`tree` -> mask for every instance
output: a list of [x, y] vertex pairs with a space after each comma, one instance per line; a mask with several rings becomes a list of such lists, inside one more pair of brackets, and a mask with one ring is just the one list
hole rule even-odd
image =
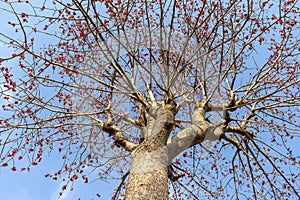
[[194, 1], [190, 0], [166, 1], [157, 0], [147, 1], [116, 0], [80, 1], [1, 1], [1, 13], [9, 18], [8, 22], [13, 31], [0, 33], [0, 41], [12, 54], [1, 57], [1, 97], [5, 102], [2, 107], [3, 116], [0, 120], [1, 167], [11, 166], [11, 170], [16, 170], [15, 161], [27, 158], [30, 165], [37, 165], [47, 152], [58, 151], [62, 154], [62, 168], [57, 173], [45, 175], [55, 179], [64, 173], [70, 174], [67, 184], [81, 177], [88, 183], [87, 168], [99, 174], [99, 179], [119, 177], [120, 181], [113, 198], [146, 199], [299, 199], [299, 172], [300, 160], [297, 148], [299, 125], [299, 68], [299, 45], [299, 2], [295, 0], [281, 1]]

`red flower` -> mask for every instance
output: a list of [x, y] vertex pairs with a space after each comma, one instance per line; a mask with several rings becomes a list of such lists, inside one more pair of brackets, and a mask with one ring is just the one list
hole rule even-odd
[[32, 165], [37, 165], [39, 163], [36, 162], [32, 162]]
[[4, 167], [8, 166], [8, 163], [4, 163], [3, 162], [2, 167]]

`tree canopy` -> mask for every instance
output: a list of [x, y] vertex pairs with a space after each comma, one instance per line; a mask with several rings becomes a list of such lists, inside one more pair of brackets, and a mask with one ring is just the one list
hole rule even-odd
[[[300, 49], [300, 3], [296, 0], [260, 1], [244, 0], [238, 1], [174, 0], [160, 1], [107, 0], [63, 1], [56, 0], [34, 1], [6, 1], [0, 1], [0, 13], [7, 18], [8, 29], [0, 32], [0, 43], [7, 52], [0, 56], [0, 95], [2, 107], [0, 119], [0, 160], [2, 167], [9, 167], [13, 170], [27, 170], [32, 165], [38, 165], [49, 152], [58, 151], [62, 156], [62, 167], [54, 174], [45, 175], [55, 180], [65, 173], [69, 174], [66, 184], [81, 178], [88, 183], [88, 173], [98, 174], [100, 181], [119, 177], [120, 182], [113, 194], [114, 199], [123, 199], [127, 187], [131, 191], [135, 188], [127, 185], [128, 180], [140, 180], [134, 175], [165, 166], [168, 171], [169, 199], [299, 199], [300, 158], [298, 145], [299, 141], [300, 69], [299, 57]], [[28, 159], [28, 166], [16, 168], [16, 161]]]

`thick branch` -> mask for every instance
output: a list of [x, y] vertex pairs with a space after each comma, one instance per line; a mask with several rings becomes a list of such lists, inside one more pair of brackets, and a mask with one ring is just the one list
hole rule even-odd
[[227, 126], [226, 128], [225, 126], [224, 132], [228, 132], [237, 133], [248, 138], [252, 138], [254, 134], [252, 131], [245, 129], [242, 128], [238, 126]]
[[205, 112], [203, 108], [204, 107], [200, 107], [195, 110], [195, 111], [193, 115], [192, 123], [193, 124], [181, 131], [172, 138], [168, 140], [167, 145], [167, 149], [169, 158], [169, 162], [170, 161], [179, 154], [186, 149], [196, 144], [200, 144], [204, 139], [206, 135], [208, 132], [208, 126], [205, 121]]
[[239, 105], [241, 105], [242, 102], [236, 98], [236, 97], [232, 92], [230, 95], [230, 99], [227, 103], [213, 104], [206, 104], [205, 106], [205, 110], [206, 112], [217, 111], [225, 111], [225, 110], [229, 111], [233, 111], [237, 109]]
[[131, 152], [132, 150], [133, 152], [134, 148], [138, 145], [131, 142], [123, 135], [121, 130], [117, 126], [111, 125], [107, 125], [106, 122], [103, 126], [103, 131], [107, 132], [109, 135], [110, 136], [115, 140], [114, 144], [118, 147], [122, 147], [126, 150]]

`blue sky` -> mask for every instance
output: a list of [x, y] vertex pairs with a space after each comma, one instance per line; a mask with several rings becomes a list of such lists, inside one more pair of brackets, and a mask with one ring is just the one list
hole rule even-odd
[[[53, 200], [58, 199], [58, 195], [61, 190], [61, 187], [66, 184], [59, 179], [55, 181], [49, 178], [45, 178], [44, 175], [50, 172], [54, 172], [61, 167], [61, 162], [57, 162], [56, 160], [60, 160], [59, 156], [54, 154], [51, 157], [45, 156], [42, 162], [37, 166], [31, 168], [30, 172], [25, 171], [21, 172], [19, 168], [16, 172], [10, 170], [11, 166], [5, 167], [0, 167], [0, 190], [1, 200]], [[101, 199], [109, 199], [111, 193], [116, 186], [116, 185], [108, 182], [108, 183], [101, 181], [97, 181], [87, 184], [78, 179], [74, 185], [74, 190], [70, 192], [69, 187], [59, 199], [62, 200], [71, 200], [78, 199], [79, 197], [83, 200], [99, 199], [96, 195], [97, 193], [101, 194]], [[22, 164], [20, 162], [17, 166]]]
[[33, 169], [29, 172], [20, 172], [19, 170], [15, 172], [11, 171], [9, 167], [1, 168], [0, 175], [0, 187], [1, 199], [6, 200], [19, 200], [17, 199], [27, 200], [52, 199], [56, 199], [59, 190], [60, 182], [56, 181], [56, 182], [49, 179], [44, 178], [44, 173], [45, 175], [48, 168], [45, 161], [39, 166], [31, 168]]

